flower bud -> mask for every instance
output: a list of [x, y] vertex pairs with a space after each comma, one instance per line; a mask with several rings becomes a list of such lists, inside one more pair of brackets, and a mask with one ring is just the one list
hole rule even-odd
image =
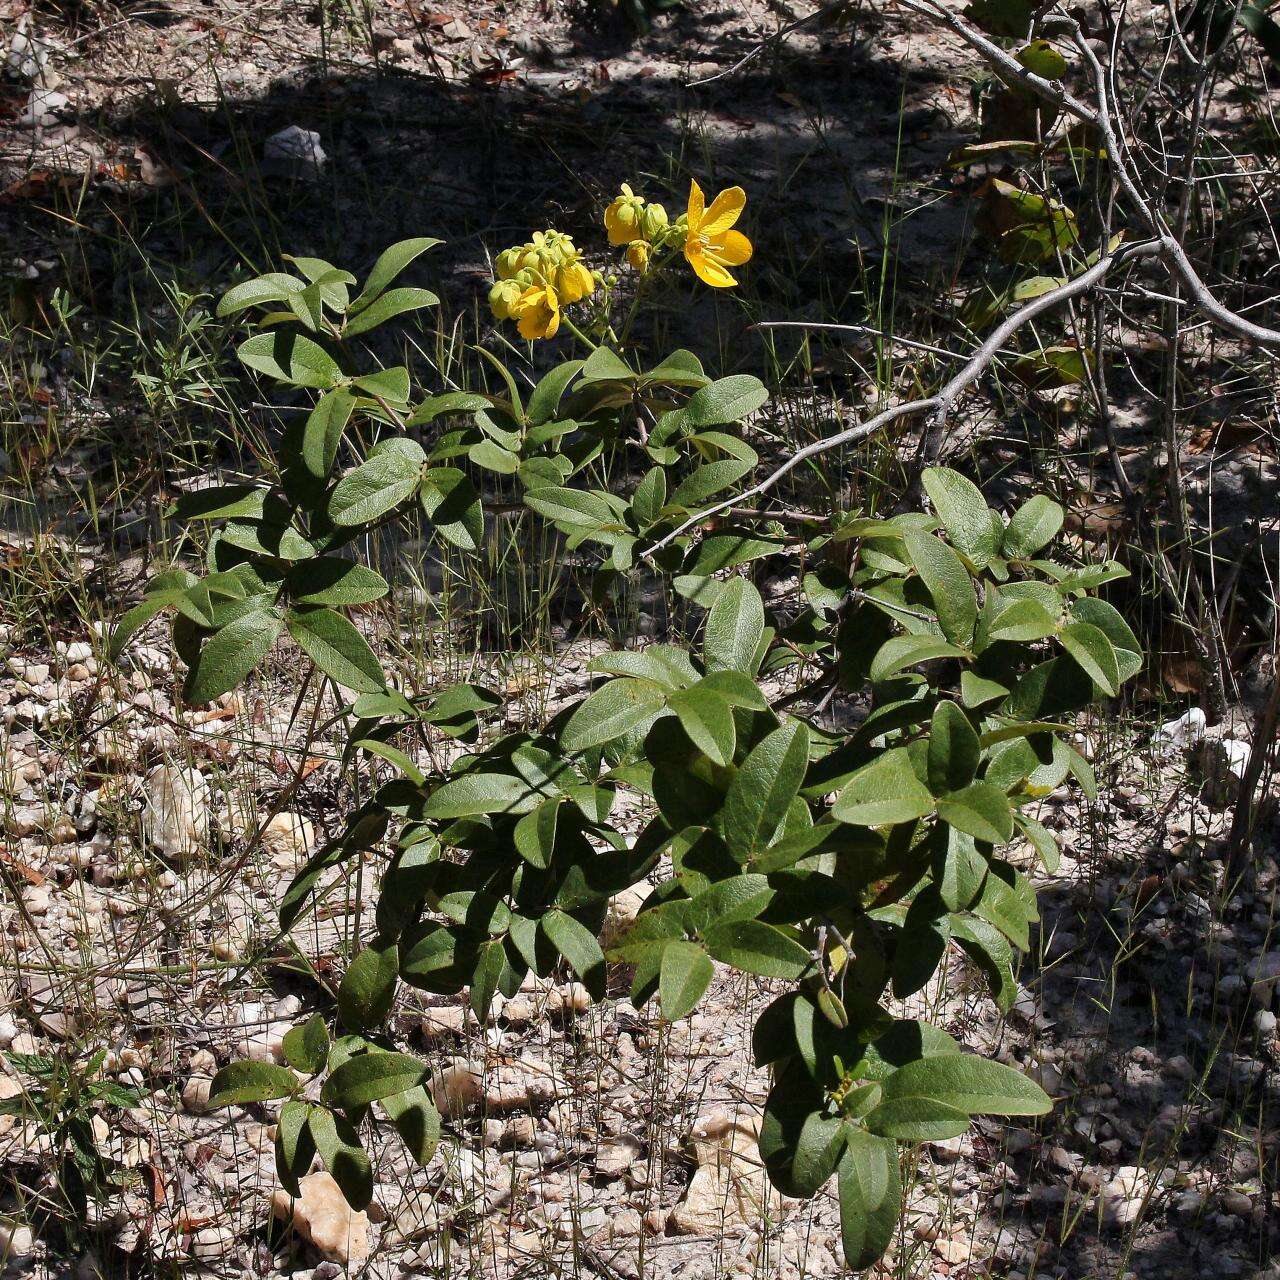
[[651, 247], [645, 240], [635, 240], [627, 246], [625, 255], [628, 265], [638, 272], [642, 272], [646, 270], [650, 259]]
[[521, 296], [523, 286], [513, 278], [497, 280], [491, 288], [488, 299], [491, 310], [496, 319], [502, 321], [512, 319], [512, 306]]
[[668, 227], [668, 216], [664, 207], [660, 204], [655, 203], [646, 205], [643, 211], [641, 222], [644, 238], [651, 241], [660, 235]]
[[497, 277], [501, 280], [511, 279], [520, 269], [524, 247], [508, 248], [500, 253], [496, 261]]
[[643, 199], [633, 193], [628, 184], [623, 184], [621, 193], [605, 210], [604, 221], [610, 244], [616, 246], [625, 245], [638, 238], [641, 232], [640, 228], [645, 206]]

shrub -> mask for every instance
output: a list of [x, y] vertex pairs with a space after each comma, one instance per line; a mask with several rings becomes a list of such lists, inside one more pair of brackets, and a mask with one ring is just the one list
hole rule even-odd
[[[886, 1002], [921, 991], [955, 944], [981, 968], [1002, 1007], [1015, 993], [1014, 960], [1037, 917], [1034, 886], [1004, 853], [1024, 841], [1052, 871], [1058, 848], [1028, 808], [1070, 777], [1090, 793], [1091, 767], [1066, 741], [1071, 715], [1135, 674], [1139, 647], [1120, 614], [1090, 593], [1122, 569], [1068, 564], [1052, 552], [1064, 513], [1039, 496], [1004, 518], [963, 475], [939, 467], [923, 473], [932, 513], [806, 515], [785, 525], [731, 500], [759, 460], [739, 428], [768, 398], [756, 377], [710, 378], [692, 352], [676, 351], [649, 368], [623, 356], [612, 325], [612, 280], [587, 270], [570, 239], [548, 232], [500, 255], [491, 306], [532, 339], [570, 328], [591, 351], [554, 367], [523, 397], [512, 372], [490, 356], [505, 390], [415, 395], [406, 367], [355, 369], [346, 340], [436, 300], [424, 290], [390, 286], [432, 240], [408, 240], [386, 251], [354, 298], [352, 275], [312, 259], [234, 287], [222, 301], [223, 314], [265, 309], [238, 353], [263, 378], [316, 392], [313, 409], [282, 442], [273, 477], [261, 484], [198, 490], [177, 503], [178, 518], [212, 525], [203, 572], [162, 573], [116, 631], [116, 648], [159, 610], [174, 610], [174, 644], [188, 666], [186, 699], [202, 703], [239, 685], [286, 631], [331, 685], [349, 758], [394, 770], [287, 887], [279, 916], [287, 930], [310, 908], [324, 873], [372, 850], [385, 859], [374, 927], [340, 983], [334, 1027], [318, 1013], [287, 1036], [284, 1065], [232, 1062], [214, 1080], [213, 1105], [284, 1099], [276, 1145], [280, 1181], [293, 1191], [317, 1152], [355, 1206], [369, 1202], [373, 1180], [358, 1132], [375, 1103], [423, 1162], [441, 1133], [424, 1063], [393, 1048], [382, 1029], [399, 985], [468, 996], [478, 1018], [526, 977], [566, 966], [600, 999], [609, 961], [633, 966], [632, 1000], [658, 998], [663, 1018], [684, 1018], [707, 991], [715, 961], [782, 986], [754, 1028], [754, 1059], [773, 1074], [759, 1144], [770, 1179], [788, 1195], [808, 1196], [836, 1177], [848, 1263], [865, 1268], [887, 1248], [900, 1214], [899, 1145], [958, 1136], [974, 1114], [1041, 1115], [1051, 1100], [1014, 1068], [965, 1053], [941, 1027], [893, 1015]], [[600, 599], [645, 563], [690, 603], [702, 642], [606, 652], [590, 664], [598, 685], [535, 732], [482, 733], [501, 720], [502, 697], [473, 683], [430, 692], [392, 686], [347, 611], [385, 595], [388, 583], [354, 555], [370, 532], [418, 505], [436, 539], [470, 553], [486, 541], [485, 492], [503, 485], [587, 561]], [[625, 189], [605, 222], [644, 286], [681, 252], [703, 281], [724, 288], [752, 248], [735, 230], [742, 193], [723, 193], [708, 208], [695, 185], [688, 213], [673, 221]], [[800, 606], [772, 610], [746, 574], [802, 551]], [[607, 955], [598, 941], [610, 898], [656, 874], [657, 886]], [[471, 749], [438, 773], [420, 769], [412, 745], [433, 732], [462, 740]], [[825, 730], [811, 709], [838, 696], [866, 710], [853, 732]], [[621, 791], [642, 797], [645, 825], [630, 837], [613, 817]], [[604, 455], [625, 457], [630, 492], [591, 482]], [[296, 1073], [324, 1079], [313, 1103]]]

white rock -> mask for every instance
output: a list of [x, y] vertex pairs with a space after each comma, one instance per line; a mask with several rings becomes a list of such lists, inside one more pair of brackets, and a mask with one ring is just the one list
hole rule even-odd
[[597, 1172], [604, 1177], [613, 1178], [621, 1177], [637, 1163], [641, 1160], [642, 1146], [638, 1140], [628, 1134], [607, 1145], [602, 1145], [597, 1153], [595, 1163]]
[[34, 1251], [34, 1236], [31, 1228], [24, 1224], [0, 1219], [0, 1260], [5, 1266], [12, 1267], [30, 1261]]
[[669, 1214], [668, 1227], [681, 1234], [717, 1234], [728, 1228], [755, 1225], [779, 1208], [776, 1193], [771, 1192], [758, 1153], [759, 1116], [741, 1109], [733, 1114], [721, 1110], [702, 1116], [696, 1121], [688, 1140], [699, 1165], [682, 1201]]
[[55, 123], [62, 116], [69, 113], [70, 101], [66, 95], [56, 90], [45, 88], [34, 88], [29, 96], [26, 108], [18, 120], [19, 125], [28, 128], [46, 127]]
[[466, 1110], [482, 1101], [485, 1095], [480, 1073], [464, 1058], [455, 1058], [433, 1075], [430, 1086], [433, 1099], [438, 1110], [449, 1118], [459, 1118]]
[[1235, 803], [1248, 766], [1251, 753], [1250, 744], [1231, 738], [1204, 739], [1200, 747], [1200, 766], [1205, 778], [1204, 798], [1210, 804], [1226, 808]]
[[474, 1029], [474, 1021], [467, 1006], [459, 1005], [442, 1005], [428, 1008], [424, 1011], [421, 1024], [422, 1033], [428, 1040], [439, 1040], [464, 1035], [469, 1028]]
[[43, 73], [48, 60], [48, 50], [46, 44], [30, 31], [30, 14], [25, 14], [19, 19], [5, 58], [4, 69], [17, 79], [35, 80]]
[[209, 788], [203, 777], [196, 770], [171, 764], [161, 764], [150, 770], [144, 785], [145, 804], [142, 816], [143, 837], [164, 855], [181, 860], [194, 856], [207, 844], [209, 829]]
[[191, 1114], [203, 1114], [208, 1108], [212, 1080], [209, 1076], [198, 1074], [190, 1076], [182, 1090], [181, 1096], [184, 1109]]
[[292, 125], [265, 139], [264, 148], [264, 158], [269, 161], [278, 161], [295, 163], [317, 172], [323, 168], [327, 160], [327, 156], [321, 145], [319, 133]]
[[1205, 713], [1200, 707], [1193, 707], [1177, 718], [1164, 723], [1153, 735], [1152, 743], [1156, 748], [1170, 750], [1184, 749], [1198, 744], [1203, 737], [1207, 726], [1207, 718]]
[[292, 870], [302, 863], [315, 840], [314, 828], [309, 819], [292, 811], [283, 811], [272, 816], [262, 831], [261, 842], [264, 850], [276, 865]]
[[299, 1179], [300, 1197], [294, 1200], [282, 1187], [273, 1191], [272, 1206], [276, 1218], [291, 1223], [293, 1229], [316, 1248], [327, 1260], [344, 1265], [366, 1261], [369, 1255], [368, 1218], [365, 1212], [351, 1210], [336, 1181], [328, 1172], [317, 1172]]

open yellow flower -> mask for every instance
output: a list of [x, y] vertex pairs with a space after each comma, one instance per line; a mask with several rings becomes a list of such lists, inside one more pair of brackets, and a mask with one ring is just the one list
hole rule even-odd
[[510, 305], [510, 315], [518, 321], [518, 329], [521, 336], [529, 340], [553, 337], [558, 330], [560, 322], [559, 300], [555, 291], [551, 286], [542, 284], [528, 287]]
[[572, 304], [592, 294], [595, 287], [595, 281], [590, 271], [578, 258], [566, 262], [557, 268], [554, 278], [554, 288], [561, 301], [566, 304]]
[[729, 188], [717, 195], [709, 207], [705, 203], [704, 193], [695, 180], [691, 188], [686, 217], [687, 227], [684, 254], [694, 271], [705, 283], [717, 288], [733, 287], [738, 280], [725, 268], [745, 264], [752, 255], [752, 245], [744, 234], [731, 229], [742, 213], [746, 200], [744, 191], [739, 187]]

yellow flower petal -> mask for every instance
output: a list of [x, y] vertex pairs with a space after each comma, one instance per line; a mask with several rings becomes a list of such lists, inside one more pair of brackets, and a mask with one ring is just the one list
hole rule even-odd
[[746, 263], [752, 257], [753, 247], [748, 238], [740, 232], [728, 229], [719, 239], [719, 244], [711, 246], [709, 252], [720, 262], [729, 266], [737, 266]]
[[704, 235], [715, 238], [735, 224], [741, 214], [746, 202], [746, 195], [742, 188], [736, 186], [720, 192], [706, 211], [698, 229]]
[[700, 279], [712, 287], [725, 288], [734, 286], [737, 282], [735, 278], [699, 247], [686, 245], [685, 255], [691, 266]]
[[696, 181], [691, 181], [691, 187], [687, 210], [687, 220], [690, 233], [696, 232], [701, 224], [705, 209], [705, 199], [703, 191]]

